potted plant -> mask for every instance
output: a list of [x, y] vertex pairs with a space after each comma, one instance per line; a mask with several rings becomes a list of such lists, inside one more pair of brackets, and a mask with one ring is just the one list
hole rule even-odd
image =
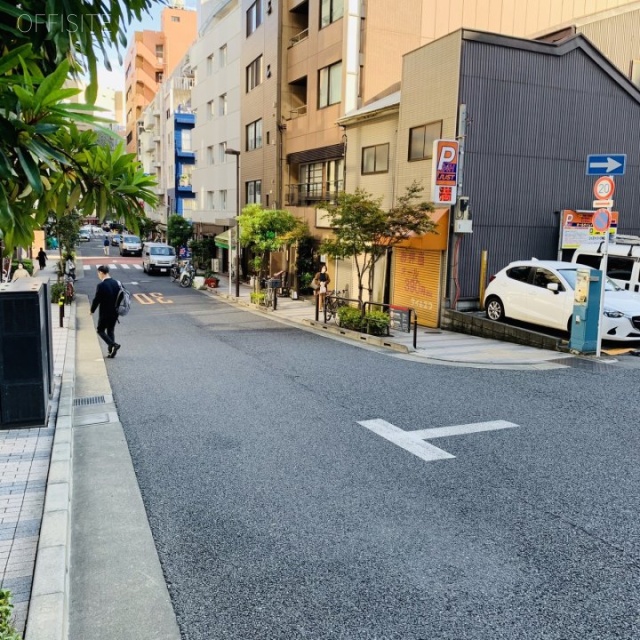
[[210, 276], [205, 278], [204, 283], [207, 288], [217, 288], [219, 285], [219, 278], [218, 278], [214, 276]]

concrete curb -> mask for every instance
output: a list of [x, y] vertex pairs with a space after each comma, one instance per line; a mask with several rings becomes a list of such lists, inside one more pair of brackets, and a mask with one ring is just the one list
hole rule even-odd
[[72, 485], [71, 463], [72, 459], [72, 441], [73, 401], [75, 378], [76, 332], [76, 305], [72, 304], [68, 318], [68, 333], [60, 396], [40, 533], [25, 635], [28, 640], [63, 640], [67, 637], [68, 625], [70, 537], [70, 516]]
[[215, 289], [204, 292], [211, 297], [215, 297], [225, 302], [246, 308], [252, 312], [269, 317], [274, 320], [280, 322], [284, 322], [292, 326], [305, 326], [319, 333], [325, 332], [360, 343], [364, 343], [370, 346], [383, 348], [404, 354], [414, 353], [414, 350], [404, 345], [396, 342], [386, 337], [379, 337], [348, 330], [332, 324], [331, 325], [310, 319], [303, 319], [299, 321], [273, 315], [274, 312], [264, 311], [255, 304], [238, 299], [225, 293], [214, 293]]

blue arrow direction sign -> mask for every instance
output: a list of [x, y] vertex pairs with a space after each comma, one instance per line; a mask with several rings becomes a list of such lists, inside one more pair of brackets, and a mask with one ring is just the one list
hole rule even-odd
[[624, 175], [626, 167], [626, 154], [600, 154], [598, 155], [589, 155], [587, 159], [587, 164], [586, 175], [598, 175], [596, 176], [608, 175], [612, 176], [619, 175]]

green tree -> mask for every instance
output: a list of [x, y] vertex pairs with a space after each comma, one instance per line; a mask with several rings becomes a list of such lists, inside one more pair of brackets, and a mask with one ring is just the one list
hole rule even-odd
[[[321, 252], [340, 259], [353, 258], [358, 278], [358, 299], [363, 303], [365, 288], [372, 297], [374, 268], [377, 261], [386, 253], [387, 249], [414, 235], [420, 235], [435, 231], [435, 224], [429, 215], [433, 208], [433, 204], [419, 200], [424, 188], [414, 181], [398, 199], [396, 205], [388, 211], [384, 211], [381, 207], [382, 198], [376, 198], [360, 188], [353, 193], [341, 192], [334, 203], [326, 203], [318, 206], [326, 210], [335, 237], [325, 240], [321, 245]], [[365, 287], [365, 276], [368, 280]]]
[[179, 248], [182, 246], [186, 246], [193, 234], [193, 229], [191, 223], [181, 216], [176, 214], [169, 216], [167, 227], [167, 235], [168, 243], [176, 249], [176, 254], [178, 254]]
[[268, 266], [267, 262], [270, 252], [280, 251], [284, 247], [289, 246], [309, 233], [305, 224], [298, 218], [286, 210], [264, 209], [258, 204], [251, 204], [244, 207], [238, 219], [240, 227], [240, 246], [251, 248], [255, 255], [253, 266], [260, 279], [265, 276]]

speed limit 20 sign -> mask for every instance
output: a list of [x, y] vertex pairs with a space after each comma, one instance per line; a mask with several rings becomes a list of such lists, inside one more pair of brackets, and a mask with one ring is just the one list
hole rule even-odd
[[610, 200], [612, 197], [615, 190], [615, 183], [613, 178], [609, 176], [602, 176], [595, 181], [593, 191], [596, 200]]

